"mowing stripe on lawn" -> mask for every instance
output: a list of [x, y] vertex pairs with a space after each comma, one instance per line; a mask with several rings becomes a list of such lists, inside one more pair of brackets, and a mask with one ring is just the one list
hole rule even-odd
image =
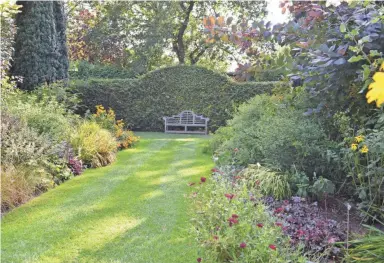
[[188, 213], [188, 200], [184, 197], [192, 190], [186, 184], [192, 180], [196, 181], [202, 176], [207, 175], [212, 165], [209, 156], [202, 154], [202, 146], [205, 137], [155, 134], [157, 133], [145, 133], [137, 148], [120, 152], [116, 163], [108, 167], [88, 170], [82, 175], [33, 200], [29, 203], [13, 211], [4, 217], [2, 225], [2, 259], [6, 262], [139, 262], [147, 263], [178, 262], [189, 262], [196, 258], [196, 248], [192, 239], [188, 235], [189, 222]]

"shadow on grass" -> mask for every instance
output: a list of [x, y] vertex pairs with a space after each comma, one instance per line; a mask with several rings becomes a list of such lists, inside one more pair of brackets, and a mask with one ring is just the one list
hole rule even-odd
[[200, 140], [166, 140], [162, 141], [143, 139], [144, 143], [139, 145], [138, 151], [124, 151], [119, 154], [118, 161], [113, 166], [88, 171], [83, 175], [36, 199], [6, 216], [3, 222], [3, 236], [2, 255], [4, 262], [150, 262], [187, 262], [195, 252], [192, 241], [186, 237], [189, 224], [187, 214], [188, 201], [182, 196], [190, 190], [186, 183], [193, 180], [197, 181], [200, 176], [208, 174], [211, 164], [209, 157], [201, 155]]

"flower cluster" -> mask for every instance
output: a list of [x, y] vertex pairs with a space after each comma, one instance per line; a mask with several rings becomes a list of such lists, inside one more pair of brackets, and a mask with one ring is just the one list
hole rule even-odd
[[229, 225], [231, 228], [234, 224], [238, 224], [239, 220], [238, 222], [238, 215], [234, 214], [232, 214], [233, 215], [229, 218], [228, 219]]

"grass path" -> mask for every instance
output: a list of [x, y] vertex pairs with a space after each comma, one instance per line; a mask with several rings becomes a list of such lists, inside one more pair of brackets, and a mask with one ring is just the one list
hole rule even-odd
[[117, 162], [110, 166], [97, 169], [89, 169], [85, 173], [42, 195], [4, 216], [2, 223], [1, 262], [109, 262], [140, 263], [173, 263], [196, 262], [197, 250], [194, 240], [188, 235], [189, 221], [189, 202], [186, 196], [193, 190], [187, 184], [192, 181], [198, 181], [200, 177], [208, 174], [212, 164], [209, 156], [202, 153], [202, 148], [206, 141], [206, 136], [178, 135], [168, 135], [157, 133], [140, 133], [141, 141], [136, 148], [119, 152]]

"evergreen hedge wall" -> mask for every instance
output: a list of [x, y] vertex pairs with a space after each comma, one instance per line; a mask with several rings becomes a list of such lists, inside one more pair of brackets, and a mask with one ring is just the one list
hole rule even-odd
[[212, 132], [226, 123], [235, 109], [235, 106], [258, 94], [271, 92], [277, 82], [259, 82], [235, 83], [227, 77], [201, 67], [193, 66], [174, 66], [153, 71], [138, 79], [101, 79], [73, 80], [72, 85], [80, 95], [83, 101], [82, 111], [89, 109], [93, 112], [95, 105], [101, 104], [106, 107], [112, 107], [116, 112], [118, 118], [122, 118], [129, 127], [135, 130], [160, 131], [164, 130], [162, 117], [177, 114], [183, 110], [190, 110], [210, 118], [209, 128]]

